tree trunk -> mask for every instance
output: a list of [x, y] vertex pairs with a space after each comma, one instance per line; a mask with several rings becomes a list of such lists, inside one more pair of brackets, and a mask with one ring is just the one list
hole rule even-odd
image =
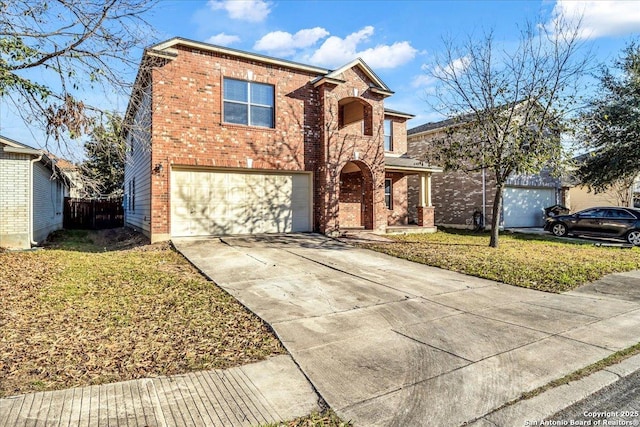
[[502, 208], [502, 202], [503, 184], [497, 184], [492, 209], [492, 215], [491, 236], [489, 246], [494, 248], [498, 248], [499, 238], [499, 232], [500, 216]]

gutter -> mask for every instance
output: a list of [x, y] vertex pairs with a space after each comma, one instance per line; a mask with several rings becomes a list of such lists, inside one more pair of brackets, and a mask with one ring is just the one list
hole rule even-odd
[[33, 172], [35, 163], [41, 161], [44, 153], [40, 152], [38, 157], [35, 158], [30, 161], [29, 176], [29, 234], [30, 244], [33, 246], [37, 246], [38, 242], [34, 241], [34, 217], [33, 213], [34, 209], [33, 190]]

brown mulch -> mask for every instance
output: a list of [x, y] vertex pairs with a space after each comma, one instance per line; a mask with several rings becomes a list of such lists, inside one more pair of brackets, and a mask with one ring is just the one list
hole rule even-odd
[[34, 391], [58, 389], [162, 375], [177, 374], [196, 370], [225, 368], [262, 360], [272, 355], [284, 353], [284, 349], [268, 326], [229, 295], [201, 275], [179, 254], [166, 243], [150, 245], [144, 236], [126, 229], [85, 233], [67, 232], [53, 236], [44, 250], [0, 253], [0, 397]]

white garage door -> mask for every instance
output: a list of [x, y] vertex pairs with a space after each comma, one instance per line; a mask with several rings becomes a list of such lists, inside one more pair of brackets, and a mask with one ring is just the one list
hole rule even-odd
[[266, 233], [300, 232], [311, 231], [311, 175], [304, 173], [272, 173], [236, 172], [197, 170], [172, 170], [171, 207], [171, 233], [173, 237], [190, 236]]
[[555, 189], [505, 187], [503, 197], [504, 227], [540, 227], [544, 225], [544, 208], [551, 206], [556, 204], [556, 196]]

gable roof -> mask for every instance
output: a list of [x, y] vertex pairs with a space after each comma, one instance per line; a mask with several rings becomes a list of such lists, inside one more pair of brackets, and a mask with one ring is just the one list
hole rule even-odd
[[408, 136], [420, 134], [425, 133], [436, 130], [443, 129], [453, 126], [468, 122], [474, 119], [474, 114], [467, 114], [462, 116], [454, 118], [451, 118], [436, 122], [430, 122], [407, 130], [407, 134]]
[[[451, 118], [436, 122], [431, 122], [412, 128], [407, 131], [408, 136], [431, 132], [436, 130], [443, 129], [471, 122], [476, 119], [476, 113], [473, 112], [464, 114]], [[525, 104], [526, 100], [518, 100], [518, 101], [507, 103], [496, 107], [491, 111], [499, 111], [507, 110], [512, 107], [517, 108], [521, 105]], [[539, 105], [537, 101], [533, 100], [532, 102], [537, 106]], [[483, 110], [487, 112], [492, 110]]]
[[327, 73], [320, 79], [335, 80], [339, 81], [342, 74], [347, 70], [356, 67], [360, 68], [369, 79], [376, 85], [373, 89], [379, 89], [380, 92], [384, 92], [383, 94], [391, 95], [394, 93], [389, 88], [362, 59], [358, 57], [352, 61], [333, 71]]
[[396, 110], [385, 108], [384, 111], [385, 115], [387, 115], [405, 118], [410, 119], [415, 117], [415, 115], [413, 114], [403, 112]]
[[152, 56], [155, 54], [167, 52], [170, 55], [175, 52], [175, 47], [180, 45], [194, 48], [200, 50], [235, 56], [269, 64], [283, 66], [302, 71], [318, 74], [326, 74], [331, 71], [321, 67], [317, 67], [296, 62], [263, 55], [240, 50], [196, 41], [180, 37], [175, 37], [152, 46], [145, 50], [145, 54]]
[[173, 38], [154, 45], [145, 50], [145, 55], [161, 57], [170, 60], [176, 56], [175, 47], [180, 46], [191, 47], [195, 49], [240, 57], [268, 64], [286, 67], [302, 71], [318, 74], [314, 82], [324, 79], [337, 82], [341, 82], [340, 75], [345, 71], [354, 67], [359, 67], [376, 86], [373, 87], [391, 95], [393, 92], [389, 88], [361, 58], [357, 58], [335, 70], [315, 66], [255, 53], [235, 49], [192, 40], [180, 37]]
[[[62, 171], [64, 168], [59, 165], [60, 162], [71, 164], [71, 163], [52, 154], [44, 150], [37, 149], [4, 136], [0, 134], [0, 144], [4, 145], [2, 151], [9, 153], [23, 154], [35, 156], [42, 156], [39, 160], [41, 163], [54, 172]], [[68, 177], [62, 174], [62, 180], [65, 184], [69, 185]]]
[[125, 122], [131, 121], [137, 107], [131, 100], [142, 89], [143, 81], [149, 78], [148, 73], [143, 73], [143, 64], [150, 58], [158, 58], [170, 61], [175, 59], [178, 53], [177, 46], [183, 46], [203, 51], [243, 58], [265, 64], [284, 67], [316, 75], [310, 82], [317, 86], [326, 82], [334, 84], [339, 84], [345, 82], [339, 78], [343, 72], [350, 68], [357, 67], [370, 79], [373, 84], [370, 88], [371, 91], [387, 97], [394, 93], [360, 57], [335, 70], [315, 66], [245, 51], [192, 40], [180, 37], [175, 37], [151, 46], [145, 49], [143, 55], [125, 116]]
[[28, 154], [37, 155], [44, 154], [43, 150], [39, 150], [25, 144], [20, 143], [14, 140], [4, 136], [0, 135], [0, 142], [5, 146], [3, 151], [8, 152], [24, 154]]

